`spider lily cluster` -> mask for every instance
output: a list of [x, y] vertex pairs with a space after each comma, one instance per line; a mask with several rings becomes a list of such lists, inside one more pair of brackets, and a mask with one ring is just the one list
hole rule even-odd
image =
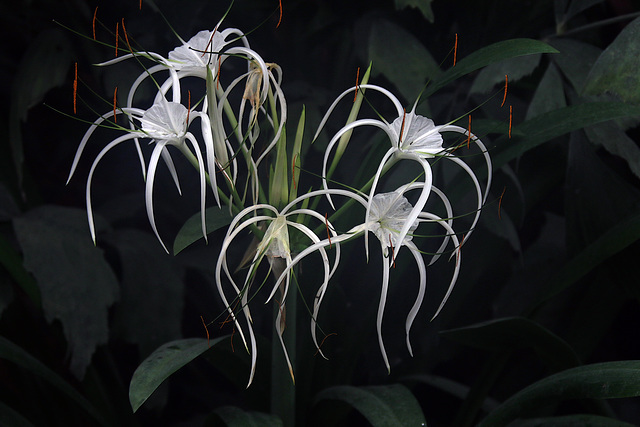
[[[360, 104], [354, 102], [350, 119], [330, 137], [321, 166], [321, 187], [299, 195], [304, 111], [292, 145], [286, 138], [287, 104], [281, 87], [282, 71], [278, 65], [266, 62], [251, 47], [245, 34], [236, 28], [221, 29], [221, 21], [213, 30], [200, 32], [165, 55], [134, 49], [127, 43], [130, 53], [98, 65], [105, 66], [129, 60], [150, 64], [131, 85], [125, 106], [117, 106], [99, 117], [88, 129], [74, 157], [68, 180], [73, 176], [90, 139], [100, 127], [114, 128], [123, 133], [107, 144], [94, 159], [87, 178], [86, 197], [88, 220], [92, 238], [96, 239], [91, 198], [91, 180], [101, 159], [111, 150], [127, 140], [135, 146], [145, 182], [145, 201], [149, 222], [162, 247], [168, 251], [155, 222], [153, 198], [155, 175], [160, 164], [165, 163], [180, 193], [180, 184], [172, 156], [176, 151], [188, 158], [199, 174], [202, 236], [207, 239], [205, 211], [207, 194], [211, 189], [216, 205], [235, 214], [228, 227], [215, 263], [215, 280], [220, 299], [252, 359], [249, 385], [254, 377], [258, 352], [250, 304], [263, 283], [270, 283], [266, 300], [278, 304], [275, 327], [293, 379], [293, 369], [282, 334], [286, 325], [286, 303], [296, 265], [313, 253], [319, 255], [323, 268], [320, 284], [303, 277], [300, 287], [317, 286], [309, 314], [313, 341], [324, 358], [317, 335], [321, 305], [334, 276], [339, 271], [342, 246], [362, 236], [368, 261], [370, 233], [379, 243], [382, 272], [376, 327], [381, 354], [388, 371], [390, 367], [381, 330], [392, 268], [401, 253], [408, 252], [418, 269], [418, 281], [405, 291], [417, 295], [407, 316], [405, 329], [407, 349], [412, 354], [410, 331], [426, 293], [426, 270], [446, 253], [454, 266], [448, 288], [434, 317], [440, 312], [454, 288], [461, 267], [461, 247], [476, 226], [491, 185], [491, 160], [484, 144], [468, 130], [450, 123], [436, 126], [430, 119], [416, 113], [417, 101], [409, 113], [389, 90], [364, 82], [341, 93], [329, 108], [318, 127], [315, 138], [331, 126], [338, 104], [355, 96], [360, 101], [370, 91], [387, 98], [395, 109], [395, 117], [358, 118]], [[334, 183], [331, 179], [353, 130], [360, 127], [375, 127], [385, 135], [388, 147], [366, 185], [358, 190]], [[435, 180], [431, 165], [435, 162], [450, 162], [468, 176], [472, 185], [476, 207], [470, 227], [456, 231], [454, 204]], [[391, 191], [380, 191], [385, 185], [385, 174], [399, 162], [417, 164], [421, 173]], [[484, 158], [487, 179], [482, 184], [465, 161], [456, 154], [456, 149], [472, 142]], [[440, 229], [436, 251], [424, 252], [417, 241], [424, 223]], [[244, 261], [230, 260], [230, 248], [248, 235], [253, 233], [255, 244], [249, 246]], [[136, 93], [142, 84], [154, 84], [157, 90], [153, 101], [137, 102]], [[340, 229], [334, 219], [348, 211], [356, 223]], [[182, 89], [184, 79], [200, 80], [200, 94]], [[266, 258], [273, 279], [259, 278], [261, 262]], [[442, 136], [447, 133], [459, 134], [458, 144], [446, 147]], [[147, 163], [140, 141], [146, 141], [153, 147]], [[316, 208], [325, 198], [334, 213], [329, 214]], [[440, 205], [440, 215], [428, 210], [430, 204]], [[125, 117], [126, 125], [118, 124], [117, 117]], [[237, 66], [226, 67], [232, 60]]]

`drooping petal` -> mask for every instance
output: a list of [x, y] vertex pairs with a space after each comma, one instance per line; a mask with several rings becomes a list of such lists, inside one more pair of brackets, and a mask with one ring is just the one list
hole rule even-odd
[[124, 141], [135, 138], [136, 135], [128, 134], [115, 139], [101, 150], [94, 160], [89, 172], [86, 187], [86, 202], [88, 219], [91, 236], [95, 245], [96, 239], [95, 228], [93, 218], [91, 199], [91, 185], [94, 172], [98, 164], [104, 155], [114, 147]]
[[418, 294], [414, 303], [407, 317], [405, 325], [406, 335], [406, 342], [409, 353], [413, 357], [412, 347], [410, 341], [410, 330], [413, 323], [422, 304], [426, 290], [426, 269], [424, 261], [420, 252], [414, 242], [406, 242], [406, 245], [414, 257], [419, 273]]

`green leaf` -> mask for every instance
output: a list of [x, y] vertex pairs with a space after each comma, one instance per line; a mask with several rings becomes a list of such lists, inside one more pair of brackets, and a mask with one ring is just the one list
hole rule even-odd
[[626, 26], [616, 38], [602, 53], [590, 71], [584, 90], [584, 95], [611, 95], [625, 102], [640, 104], [640, 75], [638, 71], [640, 67], [640, 18], [637, 18]]
[[22, 367], [33, 374], [38, 376], [53, 386], [81, 407], [88, 414], [101, 425], [107, 425], [103, 418], [91, 403], [87, 400], [73, 387], [61, 377], [23, 349], [5, 338], [0, 336], [0, 359], [4, 359]]
[[[65, 32], [56, 28], [51, 28], [41, 32], [30, 44], [18, 66], [11, 87], [11, 106], [9, 124], [9, 133], [14, 162], [20, 185], [22, 181], [22, 166], [24, 157], [22, 143], [22, 123], [26, 121], [28, 110], [41, 102], [48, 91], [62, 84], [68, 76], [68, 71], [71, 64], [72, 53], [70, 48], [71, 44]], [[70, 92], [68, 102], [68, 110], [72, 110], [73, 102], [72, 94]]]
[[383, 74], [397, 88], [399, 92], [407, 101], [412, 102], [417, 98], [427, 81], [436, 77], [441, 74], [438, 64], [429, 52], [418, 39], [398, 25], [382, 19], [377, 19], [372, 22], [369, 37], [369, 59], [373, 64], [372, 75]]
[[426, 97], [430, 96], [443, 87], [463, 76], [488, 65], [510, 58], [527, 55], [546, 53], [558, 53], [557, 50], [545, 43], [531, 39], [512, 39], [493, 44], [478, 50], [457, 62], [457, 64], [445, 72], [431, 83], [426, 89], [424, 95]]
[[640, 116], [640, 107], [628, 105], [617, 102], [592, 102], [562, 108], [542, 114], [513, 127], [514, 138], [510, 140], [505, 135], [495, 141], [496, 148], [492, 159], [495, 170], [507, 162], [516, 158], [525, 152], [534, 148], [541, 144], [557, 137], [582, 128], [586, 126], [614, 119], [635, 116]]
[[546, 427], [550, 426], [557, 427], [633, 427], [634, 425], [626, 422], [603, 416], [588, 414], [577, 414], [575, 415], [570, 415], [554, 417], [536, 418], [532, 419], [520, 420], [512, 427]]
[[236, 407], [230, 406], [225, 406], [216, 409], [213, 414], [209, 416], [205, 422], [205, 427], [210, 427], [224, 425], [228, 427], [280, 427], [284, 424], [277, 416], [253, 411], [246, 411]]
[[597, 125], [586, 127], [585, 132], [589, 140], [595, 144], [603, 147], [609, 152], [617, 156], [626, 161], [630, 169], [636, 176], [640, 178], [640, 149], [635, 141], [628, 136], [615, 122], [605, 122]]
[[504, 85], [506, 74], [510, 83], [518, 80], [531, 74], [539, 65], [542, 55], [540, 54], [533, 54], [531, 55], [519, 56], [503, 60], [493, 64], [489, 65], [480, 71], [474, 81], [469, 91], [471, 93], [489, 93], [496, 85], [500, 84]]
[[[200, 212], [188, 219], [179, 231], [175, 239], [173, 249], [174, 255], [176, 255], [189, 246], [198, 240], [203, 239]], [[205, 213], [206, 217], [206, 229], [208, 234], [229, 224], [233, 218], [227, 209], [212, 207], [206, 209]]]
[[562, 77], [554, 63], [550, 63], [535, 91], [532, 99], [527, 110], [526, 119], [530, 119], [541, 114], [561, 108], [566, 107], [567, 105], [564, 92]]
[[136, 412], [140, 407], [163, 382], [170, 376], [178, 370], [208, 350], [210, 346], [214, 346], [226, 337], [220, 337], [210, 341], [209, 343], [207, 339], [195, 338], [178, 340], [167, 343], [157, 349], [140, 364], [134, 373], [130, 384], [129, 393], [129, 399], [134, 412]]
[[118, 282], [110, 266], [104, 258], [102, 250], [94, 247], [86, 227], [86, 214], [84, 210], [53, 206], [42, 206], [14, 219], [14, 227], [17, 238], [24, 254], [24, 268], [36, 277], [42, 298], [43, 309], [48, 323], [58, 318], [62, 324], [71, 355], [70, 369], [78, 378], [82, 378], [96, 347], [107, 342], [108, 336], [108, 309], [117, 300], [119, 291]]
[[[469, 393], [470, 387], [466, 385], [445, 377], [427, 374], [418, 374], [401, 377], [401, 381], [404, 383], [411, 383], [415, 382], [424, 384], [442, 391], [463, 401]], [[487, 397], [482, 404], [482, 410], [488, 413], [498, 407], [500, 403], [497, 400]]]
[[364, 387], [344, 386], [331, 387], [322, 391], [316, 396], [315, 403], [325, 400], [338, 400], [347, 403], [363, 415], [374, 427], [413, 426], [426, 426], [426, 421], [419, 404], [411, 392], [404, 386], [397, 384], [392, 385]]
[[546, 404], [566, 399], [604, 399], [634, 397], [640, 396], [640, 361], [619, 361], [588, 365], [566, 370], [545, 378], [525, 388], [508, 399], [498, 408], [486, 417], [479, 425], [484, 426], [506, 425], [511, 421], [517, 418], [526, 416]]
[[401, 10], [410, 7], [419, 9], [422, 14], [429, 22], [434, 23], [434, 15], [431, 6], [432, 0], [395, 0], [396, 10]]
[[580, 362], [575, 352], [566, 342], [556, 335], [536, 322], [520, 317], [512, 317], [494, 320], [452, 330], [442, 331], [442, 335], [448, 338], [467, 345], [487, 350], [499, 350], [531, 347], [554, 372], [571, 367], [579, 366]]
[[7, 405], [0, 401], [0, 425], [4, 426], [19, 427], [33, 427], [34, 425], [29, 420], [24, 417], [19, 413]]
[[571, 83], [574, 89], [578, 92], [582, 92], [588, 76], [589, 71], [601, 53], [601, 49], [589, 44], [570, 39], [554, 39], [549, 43], [560, 52], [560, 54], [551, 56], [554, 62]]
[[566, 264], [548, 283], [545, 287], [545, 291], [538, 302], [541, 303], [548, 300], [559, 293], [566, 288], [577, 281], [609, 258], [613, 256], [640, 239], [640, 214], [619, 222], [593, 242], [587, 246], [580, 252], [570, 260]]

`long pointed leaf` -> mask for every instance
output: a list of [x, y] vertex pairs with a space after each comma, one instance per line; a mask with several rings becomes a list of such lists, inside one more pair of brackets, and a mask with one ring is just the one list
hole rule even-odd
[[459, 61], [456, 65], [448, 70], [425, 89], [424, 99], [448, 84], [461, 77], [481, 68], [499, 61], [519, 56], [544, 53], [559, 53], [556, 49], [543, 42], [531, 39], [513, 39], [496, 43], [478, 50]]
[[538, 146], [554, 138], [590, 125], [615, 119], [633, 116], [640, 116], [640, 107], [616, 102], [591, 102], [557, 109], [537, 116], [513, 128], [513, 133], [520, 137], [510, 140], [505, 136], [499, 138], [495, 144], [498, 148], [491, 158], [496, 169], [508, 162], [518, 157], [525, 152]]
[[545, 378], [527, 387], [514, 395], [506, 401], [481, 422], [480, 427], [502, 425], [506, 425], [511, 421], [519, 417], [524, 416], [547, 403], [568, 399], [603, 399], [633, 397], [640, 396], [640, 361], [620, 361], [588, 365], [570, 369]]

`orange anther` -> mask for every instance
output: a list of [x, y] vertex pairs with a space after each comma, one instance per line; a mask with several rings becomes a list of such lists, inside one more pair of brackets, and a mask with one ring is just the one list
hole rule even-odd
[[276, 26], [276, 28], [278, 28], [281, 22], [283, 14], [282, 1], [283, 0], [279, 0], [279, 18], [278, 22]]
[[122, 22], [121, 20], [124, 36], [125, 36], [125, 40], [129, 49], [130, 53], [131, 52], [133, 51], [130, 45], [127, 32], [125, 27], [124, 18], [122, 18]]
[[456, 32], [455, 36], [454, 53], [453, 67], [454, 66], [455, 66], [457, 61], [457, 57], [458, 39], [458, 35]]
[[507, 95], [508, 81], [508, 75], [505, 75], [505, 81], [504, 94], [503, 99], [501, 104], [501, 108], [505, 103]]
[[359, 79], [360, 67], [358, 67], [357, 70], [356, 83], [356, 87], [354, 95], [354, 99], [353, 101], [355, 104], [356, 98], [357, 100], [357, 95], [359, 88]]
[[76, 100], [77, 96], [78, 76], [78, 65], [76, 61], [75, 66], [75, 72], [73, 84], [73, 111], [75, 115], [76, 113]]
[[116, 23], [116, 28], [115, 35], [116, 39], [115, 46], [115, 57], [119, 56], [118, 55], [118, 51], [119, 33], [119, 23]]
[[113, 101], [113, 113], [114, 123], [117, 123], [116, 109], [117, 91], [117, 89], [119, 88], [115, 87]]
[[97, 14], [98, 7], [96, 5], [96, 9], [95, 7], [92, 23], [92, 27], [93, 39], [96, 40], [96, 33], [95, 26]]

